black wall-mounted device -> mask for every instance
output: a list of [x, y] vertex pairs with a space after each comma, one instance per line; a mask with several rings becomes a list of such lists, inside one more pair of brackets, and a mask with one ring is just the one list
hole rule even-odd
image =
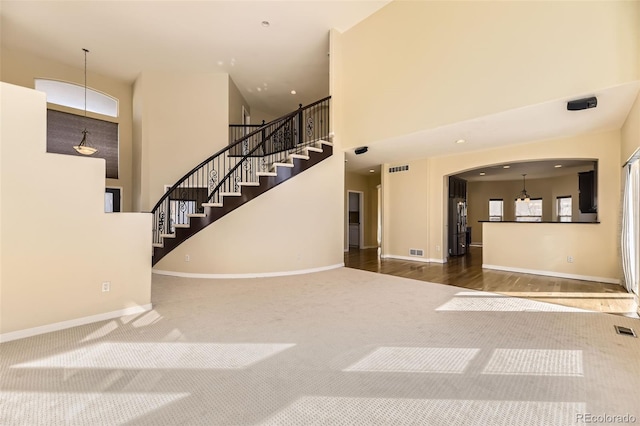
[[567, 104], [567, 110], [573, 111], [594, 108], [597, 106], [597, 97], [591, 97], [570, 101]]
[[368, 151], [368, 147], [364, 146], [355, 149], [355, 154], [358, 155], [366, 153]]

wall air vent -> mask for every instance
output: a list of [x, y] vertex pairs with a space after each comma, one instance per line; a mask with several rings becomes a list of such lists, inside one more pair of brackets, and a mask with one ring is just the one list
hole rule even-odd
[[627, 327], [615, 325], [615, 329], [617, 333], [621, 335], [633, 337], [637, 337], [637, 336], [633, 329]]
[[424, 256], [424, 250], [422, 249], [410, 249], [409, 251], [409, 255], [412, 256], [417, 256], [421, 257]]
[[403, 165], [405, 166], [400, 166], [390, 167], [389, 169], [389, 173], [391, 173], [407, 171], [409, 170], [409, 166], [407, 165]]

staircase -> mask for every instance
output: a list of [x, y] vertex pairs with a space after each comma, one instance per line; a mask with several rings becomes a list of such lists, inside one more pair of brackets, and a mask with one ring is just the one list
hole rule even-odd
[[329, 132], [329, 96], [270, 122], [258, 127], [248, 128], [245, 134], [195, 167], [168, 190], [153, 208], [153, 265], [190, 237], [232, 211], [272, 188], [304, 171], [332, 155], [333, 149]]

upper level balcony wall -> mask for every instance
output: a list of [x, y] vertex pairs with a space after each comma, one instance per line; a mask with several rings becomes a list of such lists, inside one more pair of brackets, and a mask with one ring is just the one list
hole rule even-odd
[[353, 147], [477, 117], [574, 95], [640, 79], [640, 2], [401, 2], [391, 3], [342, 35], [341, 87], [331, 94], [342, 99], [344, 120], [343, 138], [345, 147]]

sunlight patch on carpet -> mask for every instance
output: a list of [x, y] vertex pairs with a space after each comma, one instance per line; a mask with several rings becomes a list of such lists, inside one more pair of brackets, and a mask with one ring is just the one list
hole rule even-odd
[[362, 359], [342, 371], [393, 372], [422, 373], [437, 373], [462, 374], [470, 362], [480, 350], [475, 348], [436, 348], [414, 347], [380, 347]]
[[130, 369], [237, 369], [249, 366], [281, 352], [294, 346], [295, 344], [213, 343], [193, 343], [161, 342], [149, 343], [133, 342], [129, 343], [119, 342], [106, 342], [80, 348], [41, 359], [13, 365], [12, 368], [61, 368], [70, 369], [75, 368]]
[[566, 312], [581, 313], [590, 312], [581, 309], [513, 297], [484, 292], [460, 292], [455, 294], [453, 298], [437, 308], [436, 311], [465, 311], [488, 312]]
[[538, 349], [495, 349], [491, 358], [484, 369], [482, 374], [517, 375], [552, 376], [559, 376], [580, 377], [584, 376], [583, 361], [583, 354], [581, 350], [560, 350]]
[[87, 425], [107, 425], [124, 424], [173, 402], [180, 400], [190, 395], [189, 393], [138, 393], [54, 392], [26, 392], [22, 391], [10, 392], [0, 391], [0, 398], [2, 409], [0, 413], [0, 424], [9, 426], [14, 425], [45, 425], [64, 424]]

